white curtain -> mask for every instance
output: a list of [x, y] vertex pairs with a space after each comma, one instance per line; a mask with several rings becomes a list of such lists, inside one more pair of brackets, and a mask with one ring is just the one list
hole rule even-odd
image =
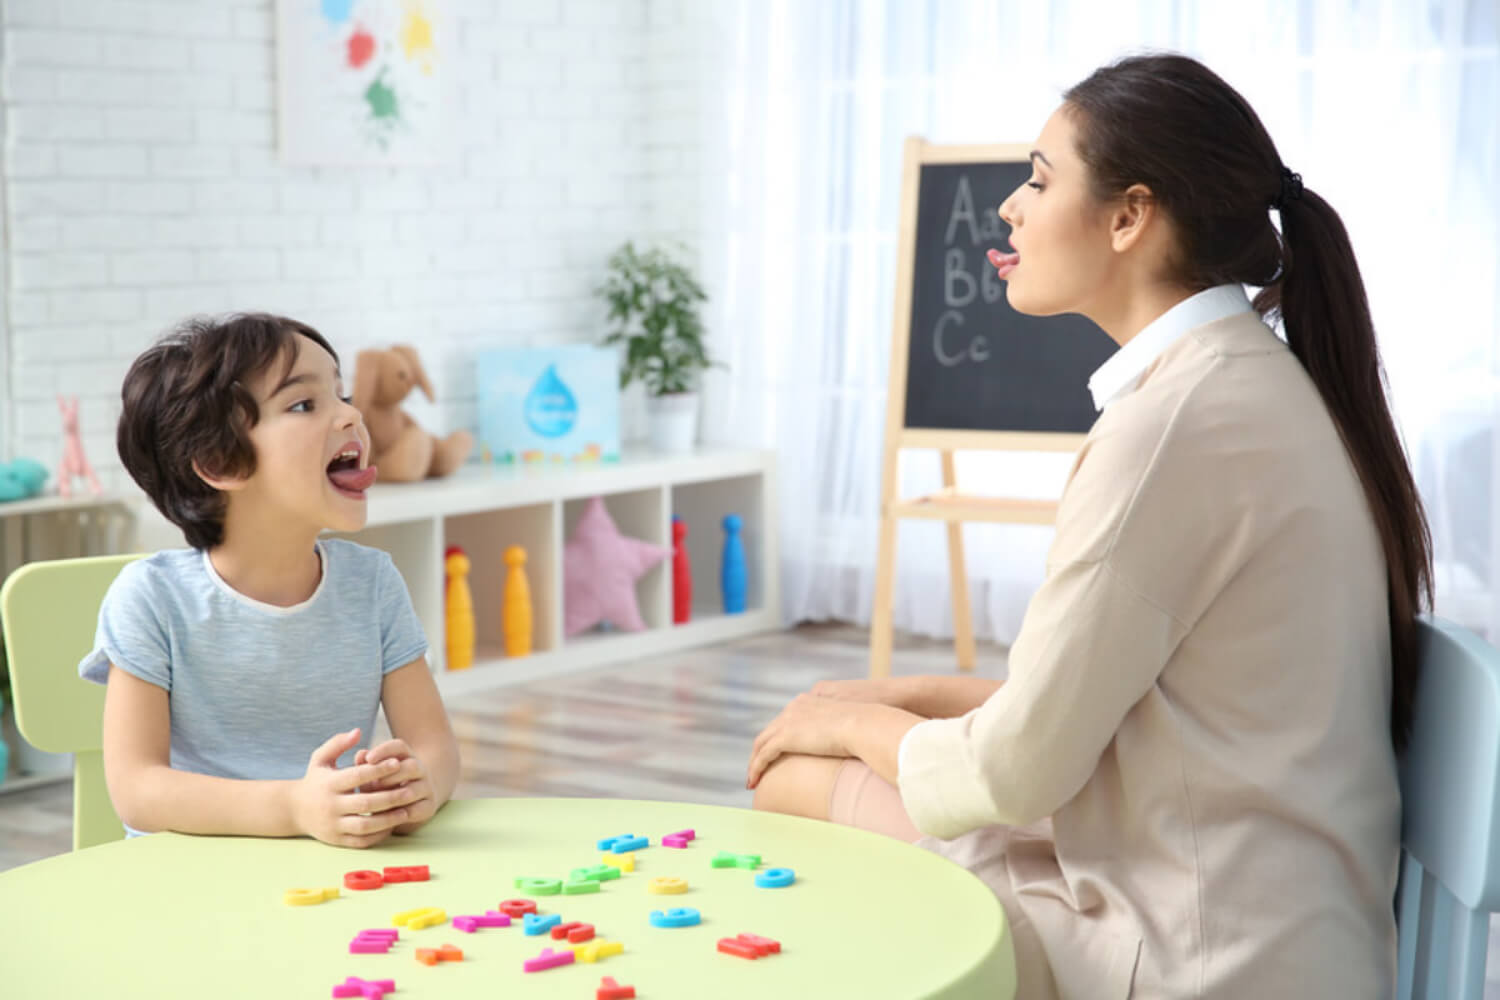
[[[1355, 243], [1379, 331], [1397, 414], [1434, 523], [1441, 613], [1500, 635], [1500, 488], [1500, 350], [1500, 33], [1495, 0], [1134, 0], [999, 2], [995, 0], [724, 0], [707, 41], [723, 74], [706, 142], [709, 212], [700, 248], [713, 298], [710, 321], [717, 355], [729, 364], [706, 384], [705, 436], [773, 448], [779, 455], [784, 612], [786, 619], [869, 621], [872, 600], [894, 276], [902, 141], [910, 134], [938, 142], [1028, 142], [1067, 88], [1104, 62], [1143, 48], [1172, 48], [1200, 58], [1244, 93], [1264, 119], [1286, 162], [1340, 211]], [[1009, 644], [1042, 574], [1050, 527], [966, 526], [971, 597], [978, 635]], [[952, 635], [945, 538], [936, 523], [905, 522], [900, 531], [895, 613], [897, 627], [937, 636]], [[1055, 497], [1071, 458], [1054, 454], [961, 454], [958, 480], [966, 491]], [[940, 484], [936, 454], [915, 452], [902, 460], [902, 495], [930, 492]]]

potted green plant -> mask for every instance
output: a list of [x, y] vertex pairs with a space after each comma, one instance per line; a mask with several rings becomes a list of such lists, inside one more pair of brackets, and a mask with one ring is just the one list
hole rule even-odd
[[651, 445], [660, 452], [690, 452], [696, 439], [699, 404], [699, 379], [703, 371], [715, 365], [706, 352], [700, 307], [708, 298], [689, 268], [660, 247], [639, 251], [628, 241], [608, 258], [606, 281], [595, 291], [608, 307], [608, 319], [613, 329], [602, 341], [607, 345], [624, 345], [621, 373], [621, 388], [639, 379], [646, 388]]

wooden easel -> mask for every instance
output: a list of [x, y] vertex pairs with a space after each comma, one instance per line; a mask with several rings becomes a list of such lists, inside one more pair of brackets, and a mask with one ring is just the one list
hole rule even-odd
[[[1058, 501], [962, 495], [957, 486], [955, 451], [975, 450], [1076, 452], [1082, 445], [1084, 434], [906, 428], [904, 424], [911, 328], [921, 168], [924, 164], [1027, 161], [1030, 150], [1021, 145], [934, 146], [919, 138], [908, 138], [905, 144], [886, 430], [884, 444], [876, 583], [871, 629], [870, 677], [884, 677], [890, 674], [893, 635], [892, 612], [899, 519], [908, 517], [946, 522], [956, 650], [959, 670], [972, 671], [975, 665], [975, 645], [962, 537], [963, 522], [1054, 523]], [[903, 449], [938, 450], [941, 460], [942, 488], [938, 493], [909, 499], [898, 497], [898, 462]]]

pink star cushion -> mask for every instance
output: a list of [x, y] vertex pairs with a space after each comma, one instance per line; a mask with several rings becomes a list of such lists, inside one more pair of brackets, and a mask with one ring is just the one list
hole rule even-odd
[[604, 621], [622, 629], [639, 632], [647, 627], [640, 616], [635, 591], [636, 581], [666, 557], [668, 549], [621, 535], [600, 498], [595, 496], [589, 503], [564, 550], [564, 631], [566, 636], [574, 636]]

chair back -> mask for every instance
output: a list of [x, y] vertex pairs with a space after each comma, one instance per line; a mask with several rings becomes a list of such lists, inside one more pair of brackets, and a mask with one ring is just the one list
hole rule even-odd
[[1497, 835], [1497, 809], [1500, 805], [1500, 651], [1467, 631], [1441, 619], [1419, 619], [1420, 671], [1411, 739], [1399, 765], [1402, 800], [1401, 868], [1397, 899], [1398, 943], [1398, 1000], [1482, 1000], [1490, 913], [1500, 908], [1500, 839]]
[[31, 745], [46, 751], [71, 753], [74, 757], [74, 850], [123, 838], [124, 828], [112, 807], [104, 777], [102, 754], [102, 715], [105, 687], [79, 678], [78, 665], [93, 647], [100, 603], [121, 568], [140, 555], [117, 555], [26, 563], [10, 575], [0, 589], [0, 610], [18, 730]]

